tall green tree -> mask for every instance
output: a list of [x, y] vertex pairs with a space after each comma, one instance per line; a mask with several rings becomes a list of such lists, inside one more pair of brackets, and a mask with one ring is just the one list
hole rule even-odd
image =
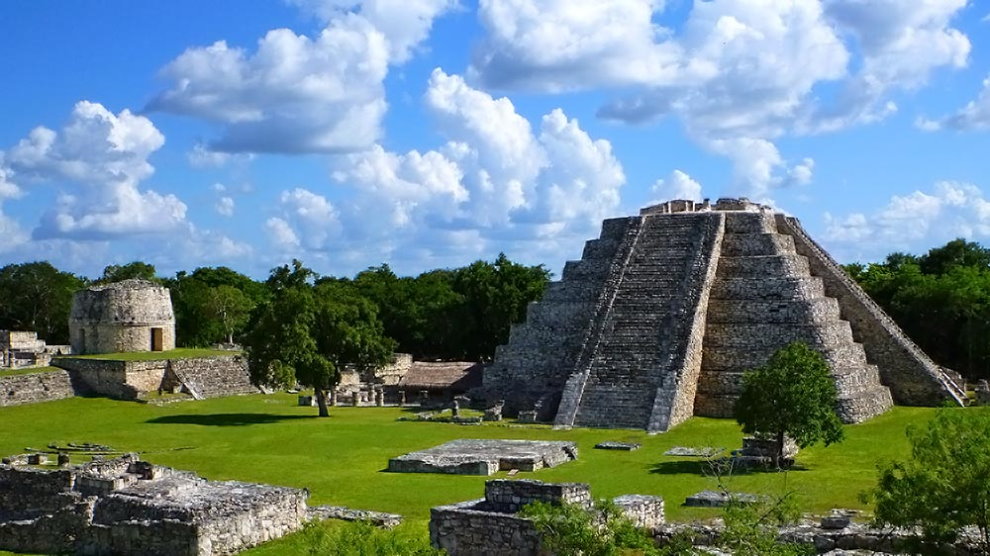
[[774, 353], [766, 364], [744, 374], [741, 394], [735, 409], [737, 421], [741, 424], [745, 433], [769, 435], [776, 440], [778, 451], [774, 463], [779, 466], [784, 458], [783, 450], [786, 436], [791, 437], [802, 448], [824, 441], [825, 445], [840, 441], [845, 437], [841, 422], [836, 413], [838, 393], [827, 363], [822, 355], [801, 342], [793, 342]]
[[339, 383], [341, 371], [347, 366], [361, 370], [379, 366], [389, 362], [395, 343], [385, 335], [374, 304], [363, 298], [347, 285], [330, 281], [313, 286], [314, 273], [296, 260], [291, 268], [287, 265], [274, 269], [267, 283], [272, 291], [271, 299], [256, 309], [245, 338], [252, 380], [257, 384], [286, 387], [296, 383], [313, 388], [318, 402], [320, 416], [329, 416], [326, 394]]
[[990, 553], [990, 411], [981, 408], [939, 410], [933, 420], [924, 427], [912, 426], [906, 432], [911, 446], [911, 456], [905, 460], [878, 464], [878, 484], [869, 494], [875, 502], [875, 521], [882, 526], [920, 527], [927, 542], [934, 543], [955, 541], [962, 526], [976, 526], [980, 533], [983, 553]]
[[162, 281], [157, 275], [154, 265], [138, 261], [134, 261], [123, 265], [112, 264], [105, 267], [102, 276], [96, 281], [99, 283], [111, 283], [118, 282], [129, 279], [141, 279], [156, 282]]
[[0, 268], [0, 329], [35, 331], [50, 344], [67, 344], [69, 340], [68, 327], [68, 320], [74, 293], [85, 286], [85, 280], [71, 273], [60, 271], [48, 262], [32, 262], [20, 264], [11, 264]]
[[268, 297], [266, 286], [226, 267], [200, 267], [189, 273], [182, 271], [176, 274], [176, 278], [165, 281], [170, 290], [176, 319], [177, 344], [184, 347], [204, 347], [222, 341], [231, 342], [241, 333], [246, 325], [251, 310]]

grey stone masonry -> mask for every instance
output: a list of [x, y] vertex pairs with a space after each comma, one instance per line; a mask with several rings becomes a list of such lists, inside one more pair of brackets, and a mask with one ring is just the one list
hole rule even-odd
[[541, 421], [552, 419], [557, 426], [631, 427], [663, 432], [692, 415], [731, 417], [744, 372], [764, 364], [776, 350], [793, 341], [803, 341], [826, 356], [840, 395], [838, 413], [846, 423], [864, 421], [897, 403], [937, 405], [950, 398], [961, 404], [964, 394], [949, 376], [928, 359], [800, 227], [796, 221], [745, 199], [719, 199], [716, 204], [672, 201], [644, 209], [639, 216], [606, 220], [599, 239], [587, 242], [582, 260], [567, 263], [561, 281], [551, 283], [543, 300], [529, 307], [526, 323], [513, 326], [508, 345], [498, 347], [494, 363], [486, 370], [483, 392], [491, 400], [505, 399], [507, 411], [536, 410]]
[[119, 282], [94, 286], [78, 291], [74, 296], [69, 321], [70, 341], [74, 355], [140, 351], [167, 351], [175, 348], [175, 322], [169, 289], [145, 280], [129, 279]]
[[[516, 513], [525, 505], [537, 501], [554, 504], [575, 504], [591, 510], [593, 505], [588, 485], [581, 483], [547, 483], [529, 480], [494, 480], [486, 482], [485, 498], [432, 508], [429, 528], [432, 545], [452, 556], [535, 556], [547, 554], [541, 547], [541, 538], [532, 521]], [[638, 526], [652, 530], [664, 524], [664, 504], [662, 498], [651, 496], [625, 495], [612, 500], [622, 514]]]
[[[741, 388], [741, 379], [744, 372], [765, 362], [774, 351], [793, 341], [803, 341], [824, 354], [830, 365], [840, 396], [839, 414], [847, 422], [858, 422], [885, 411], [892, 403], [889, 392], [881, 383], [877, 367], [869, 364], [862, 346], [855, 342], [849, 322], [842, 320], [838, 302], [826, 296], [819, 277], [811, 276], [809, 259], [796, 253], [792, 236], [778, 233], [773, 212], [758, 206], [756, 211], [726, 212], [726, 231], [714, 289], [709, 300], [709, 315], [704, 342], [705, 351], [694, 409], [696, 414], [717, 417], [731, 417]], [[768, 276], [785, 278], [768, 281]]]
[[513, 469], [530, 472], [549, 467], [553, 467], [578, 458], [578, 448], [574, 442], [559, 441], [500, 440], [484, 439], [458, 439], [429, 449], [406, 454], [390, 459], [387, 471], [405, 473], [436, 473], [478, 475], [491, 475], [500, 470], [508, 471]]
[[75, 396], [75, 392], [69, 374], [62, 370], [26, 374], [6, 375], [0, 371], [0, 407], [57, 400]]
[[211, 483], [190, 473], [153, 465], [128, 454], [121, 458], [59, 469], [49, 469], [16, 465], [0, 465], [0, 550], [47, 553], [203, 556], [231, 554], [299, 529], [307, 518], [306, 491], [295, 489], [231, 481]]

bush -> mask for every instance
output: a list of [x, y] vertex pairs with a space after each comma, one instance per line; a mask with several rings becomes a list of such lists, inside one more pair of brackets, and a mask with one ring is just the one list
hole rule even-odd
[[648, 556], [660, 554], [646, 530], [635, 527], [631, 521], [624, 517], [612, 503], [602, 500], [590, 510], [575, 504], [554, 504], [536, 501], [527, 505], [520, 511], [520, 516], [532, 519], [537, 530], [542, 535], [542, 548], [558, 555], [609, 556], [632, 553]]
[[980, 532], [982, 549], [990, 553], [990, 412], [980, 409], [947, 409], [941, 409], [925, 428], [909, 427], [907, 433], [911, 446], [911, 457], [907, 460], [878, 464], [878, 485], [865, 497], [876, 500], [875, 521], [879, 526], [921, 527], [925, 543], [950, 542], [956, 540], [960, 527], [976, 526]]
[[388, 530], [379, 528], [367, 522], [358, 521], [339, 524], [307, 524], [303, 532], [308, 548], [308, 554], [315, 555], [352, 556], [441, 556], [445, 553], [433, 548], [427, 538], [406, 530]]

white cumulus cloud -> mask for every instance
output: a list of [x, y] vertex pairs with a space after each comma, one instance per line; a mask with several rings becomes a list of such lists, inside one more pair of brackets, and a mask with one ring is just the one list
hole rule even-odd
[[164, 144], [164, 137], [147, 117], [132, 114], [128, 109], [114, 114], [98, 103], [83, 101], [76, 104], [68, 122], [58, 131], [38, 126], [7, 152], [6, 161], [8, 168], [30, 182], [68, 183], [75, 186], [72, 192], [61, 192], [55, 207], [43, 215], [41, 224], [34, 232], [34, 237], [107, 238], [128, 234], [166, 232], [175, 229], [185, 221], [186, 205], [173, 195], [138, 189], [139, 183], [153, 173], [154, 169], [147, 159]]
[[990, 76], [982, 81], [982, 88], [977, 97], [954, 114], [938, 120], [920, 119], [917, 123], [918, 127], [926, 131], [935, 131], [941, 129], [952, 129], [962, 131], [984, 131], [990, 129]]
[[879, 260], [894, 251], [918, 253], [958, 237], [984, 241], [990, 237], [990, 203], [980, 188], [973, 184], [954, 181], [939, 181], [928, 191], [917, 190], [908, 194], [892, 196], [886, 205], [870, 213], [856, 212], [845, 215], [825, 214], [825, 241], [848, 260]]
[[651, 189], [652, 193], [656, 196], [655, 202], [661, 202], [669, 200], [693, 200], [698, 201], [702, 200], [702, 185], [686, 173], [676, 168], [667, 178], [657, 180], [653, 185]]

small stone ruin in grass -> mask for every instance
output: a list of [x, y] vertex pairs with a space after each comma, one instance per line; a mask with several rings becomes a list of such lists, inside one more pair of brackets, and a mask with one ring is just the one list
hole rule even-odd
[[595, 445], [595, 449], [622, 451], [632, 451], [637, 450], [642, 446], [638, 443], [630, 443], [614, 441], [604, 441]]
[[408, 453], [391, 459], [388, 466], [388, 472], [415, 473], [437, 473], [475, 475], [491, 475], [500, 470], [534, 471], [547, 467], [552, 467], [577, 459], [578, 451], [576, 443], [565, 441], [494, 440], [488, 439], [458, 439], [426, 450]]
[[[733, 451], [732, 462], [734, 466], [745, 467], [770, 467], [774, 465], [774, 459], [777, 453], [779, 445], [778, 441], [774, 439], [755, 437], [744, 437], [742, 449]], [[795, 441], [788, 437], [784, 438], [783, 460], [778, 463], [780, 467], [789, 467], [794, 464], [794, 459], [799, 450]]]
[[685, 501], [684, 506], [695, 507], [724, 507], [731, 501], [741, 504], [750, 504], [754, 503], [760, 499], [756, 495], [744, 493], [733, 493], [722, 491], [704, 490], [688, 497]]
[[715, 447], [692, 447], [676, 446], [664, 452], [664, 455], [669, 456], [692, 457], [713, 457], [721, 453], [724, 449]]
[[[532, 520], [518, 515], [519, 510], [527, 504], [538, 501], [553, 504], [575, 504], [590, 510], [593, 506], [589, 486], [582, 483], [548, 483], [532, 480], [490, 480], [485, 483], [485, 498], [432, 508], [429, 528], [432, 545], [452, 556], [503, 555], [534, 556], [545, 553], [541, 548], [541, 537]], [[661, 497], [640, 495], [625, 495], [612, 500], [619, 512], [640, 527], [654, 529], [664, 524], [664, 501]]]

